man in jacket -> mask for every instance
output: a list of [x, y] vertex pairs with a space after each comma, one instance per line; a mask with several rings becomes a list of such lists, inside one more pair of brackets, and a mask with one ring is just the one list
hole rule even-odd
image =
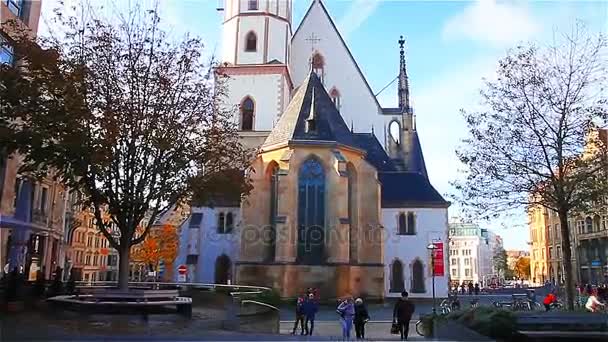
[[305, 300], [302, 307], [303, 312], [305, 316], [305, 335], [313, 335], [315, 316], [318, 310], [318, 304], [315, 299], [313, 294], [311, 292]]
[[415, 306], [412, 302], [408, 300], [408, 292], [404, 290], [401, 294], [401, 298], [395, 303], [393, 315], [393, 322], [396, 322], [398, 324], [401, 337], [401, 340], [407, 340], [408, 335], [409, 331], [409, 323], [413, 314], [415, 310]]

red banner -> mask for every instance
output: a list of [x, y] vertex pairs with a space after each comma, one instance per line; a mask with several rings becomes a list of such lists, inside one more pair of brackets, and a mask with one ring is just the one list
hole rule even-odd
[[433, 242], [435, 248], [433, 251], [433, 261], [434, 267], [433, 272], [434, 276], [444, 276], [444, 253], [443, 242]]

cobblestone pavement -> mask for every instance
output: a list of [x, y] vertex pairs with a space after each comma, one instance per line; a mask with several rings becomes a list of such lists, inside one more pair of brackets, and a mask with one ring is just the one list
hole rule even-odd
[[[302, 340], [315, 340], [319, 338], [328, 338], [331, 340], [342, 340], [342, 335], [340, 323], [337, 321], [316, 321], [314, 331], [312, 337], [304, 336], [296, 336]], [[400, 336], [390, 334], [391, 322], [385, 321], [387, 322], [369, 322], [366, 326], [366, 340], [375, 341], [380, 341], [399, 340]], [[410, 327], [408, 336], [408, 340], [415, 341], [424, 341], [426, 339], [418, 335], [415, 330], [415, 325], [416, 321], [412, 320], [410, 323]], [[281, 334], [287, 336], [292, 332], [293, 326], [293, 322], [289, 321], [281, 322], [280, 329]], [[353, 328], [351, 340], [355, 340], [355, 333]]]

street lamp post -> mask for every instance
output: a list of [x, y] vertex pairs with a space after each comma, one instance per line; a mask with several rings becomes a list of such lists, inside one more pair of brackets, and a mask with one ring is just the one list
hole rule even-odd
[[435, 253], [434, 253], [437, 248], [434, 243], [430, 243], [427, 247], [428, 251], [429, 249], [431, 253], [431, 264], [432, 284], [432, 292], [433, 304], [432, 313], [434, 317], [436, 314], [436, 305], [435, 284], [435, 263], [434, 259], [435, 257]]

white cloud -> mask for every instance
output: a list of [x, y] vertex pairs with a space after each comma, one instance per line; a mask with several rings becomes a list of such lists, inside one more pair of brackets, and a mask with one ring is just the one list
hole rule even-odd
[[341, 33], [345, 39], [353, 32], [363, 24], [374, 12], [379, 5], [380, 1], [376, 0], [354, 0], [346, 12], [339, 21], [338, 24]]
[[526, 6], [513, 3], [498, 3], [494, 0], [480, 0], [469, 5], [461, 12], [447, 20], [444, 25], [442, 33], [443, 38], [449, 40], [467, 39], [497, 45], [511, 44], [518, 41], [528, 39], [541, 29], [529, 12]]

